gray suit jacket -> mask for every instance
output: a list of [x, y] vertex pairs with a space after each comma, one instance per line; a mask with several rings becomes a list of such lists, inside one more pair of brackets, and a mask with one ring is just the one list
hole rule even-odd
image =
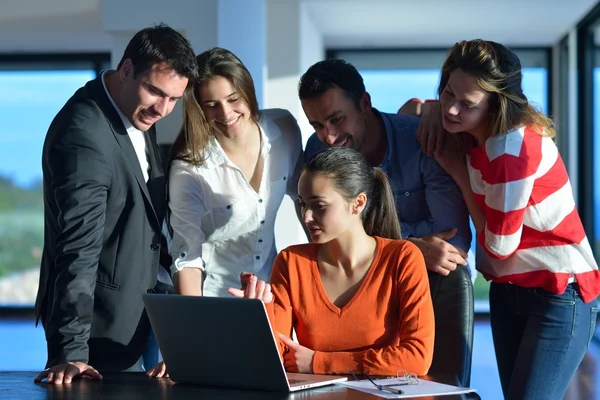
[[70, 361], [84, 361], [101, 370], [123, 370], [134, 364], [143, 352], [149, 333], [149, 325], [141, 296], [155, 286], [159, 261], [164, 242], [161, 231], [165, 203], [164, 180], [154, 128], [145, 133], [149, 162], [151, 169], [149, 183], [145, 182], [135, 151], [119, 116], [106, 94], [100, 76], [77, 91], [54, 118], [45, 140], [42, 159], [45, 212], [44, 247], [41, 266], [40, 282], [35, 309], [45, 331], [48, 350], [47, 367]]

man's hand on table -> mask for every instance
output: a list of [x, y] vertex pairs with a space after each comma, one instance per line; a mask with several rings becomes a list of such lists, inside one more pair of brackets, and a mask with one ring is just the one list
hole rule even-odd
[[69, 363], [59, 364], [41, 372], [33, 381], [38, 383], [45, 379], [47, 384], [57, 384], [70, 383], [75, 379], [85, 378], [97, 380], [102, 379], [102, 375], [93, 367], [82, 362], [67, 362]]

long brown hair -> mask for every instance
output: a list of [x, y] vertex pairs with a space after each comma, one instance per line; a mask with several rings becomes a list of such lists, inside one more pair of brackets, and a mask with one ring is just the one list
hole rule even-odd
[[314, 155], [304, 166], [304, 171], [317, 175], [322, 175], [331, 181], [337, 191], [348, 201], [352, 201], [361, 193], [365, 193], [367, 197], [367, 203], [361, 214], [364, 228], [366, 233], [371, 236], [378, 236], [393, 239], [401, 239], [401, 231], [393, 194], [387, 175], [379, 168], [373, 168], [361, 154], [351, 149], [334, 147], [326, 149]]
[[531, 105], [522, 90], [522, 70], [520, 61], [517, 55], [499, 43], [477, 39], [475, 40], [458, 42], [449, 50], [442, 68], [440, 83], [438, 89], [438, 97], [442, 93], [448, 82], [450, 75], [454, 70], [459, 69], [474, 77], [481, 89], [493, 95], [490, 104], [490, 127], [487, 138], [505, 133], [521, 125], [526, 125], [541, 135], [551, 137], [555, 135], [554, 125], [551, 120]]
[[199, 89], [202, 84], [217, 77], [226, 78], [240, 95], [242, 99], [249, 107], [251, 118], [257, 123], [259, 119], [259, 109], [253, 80], [249, 72], [240, 59], [227, 49], [217, 47], [202, 53], [196, 57], [198, 65], [198, 79], [184, 92], [184, 121], [180, 132], [173, 145], [171, 152], [171, 160], [182, 160], [197, 166], [201, 165], [207, 158], [205, 151], [210, 139], [214, 134], [213, 129], [208, 122], [202, 109], [199, 94]]

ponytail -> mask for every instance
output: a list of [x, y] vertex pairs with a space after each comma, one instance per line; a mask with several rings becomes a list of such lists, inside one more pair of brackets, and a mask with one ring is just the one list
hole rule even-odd
[[363, 225], [367, 234], [371, 236], [378, 236], [391, 239], [401, 239], [401, 230], [394, 199], [393, 193], [389, 182], [389, 178], [381, 168], [373, 168], [375, 182], [372, 193], [372, 197], [368, 202], [368, 206], [363, 212]]
[[379, 168], [373, 168], [360, 153], [351, 149], [334, 147], [323, 150], [313, 156], [304, 166], [304, 171], [315, 174], [321, 174], [330, 179], [338, 192], [347, 200], [353, 200], [361, 193], [365, 193], [367, 197], [367, 202], [361, 213], [362, 222], [366, 233], [371, 236], [378, 236], [391, 239], [401, 239], [401, 231], [393, 194], [387, 175]]

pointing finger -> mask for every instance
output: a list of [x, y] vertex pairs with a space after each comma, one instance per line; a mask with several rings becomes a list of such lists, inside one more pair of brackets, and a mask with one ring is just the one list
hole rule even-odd
[[286, 336], [278, 332], [278, 335], [280, 339], [284, 342], [284, 344], [291, 348], [291, 349], [296, 350], [298, 349], [299, 345]]

